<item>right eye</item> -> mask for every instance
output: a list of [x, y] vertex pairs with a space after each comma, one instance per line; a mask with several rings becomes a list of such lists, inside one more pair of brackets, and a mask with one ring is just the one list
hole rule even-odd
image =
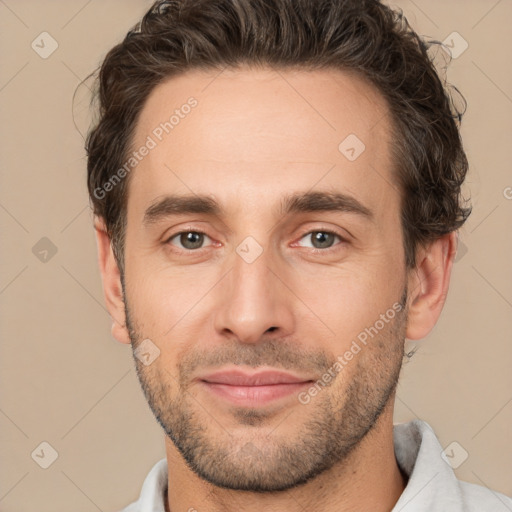
[[172, 242], [175, 238], [177, 242], [182, 245], [177, 247], [184, 251], [192, 251], [203, 248], [202, 245], [206, 238], [212, 241], [206, 234], [200, 231], [186, 230], [188, 231], [181, 231], [172, 235], [167, 239], [166, 243], [176, 246], [176, 244]]

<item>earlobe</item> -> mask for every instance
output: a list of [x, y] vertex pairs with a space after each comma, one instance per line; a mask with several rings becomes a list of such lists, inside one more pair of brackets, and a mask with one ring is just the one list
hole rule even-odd
[[111, 243], [103, 219], [95, 216], [94, 223], [98, 252], [98, 262], [101, 275], [106, 306], [113, 322], [112, 327], [112, 336], [121, 343], [130, 344], [130, 337], [126, 326], [125, 311], [120, 272], [112, 250]]
[[435, 325], [440, 315], [447, 296], [452, 268], [457, 248], [457, 232], [451, 232], [434, 241], [426, 248], [419, 249], [416, 268], [410, 272], [408, 285], [409, 293], [409, 311], [406, 338], [416, 340], [426, 337]]

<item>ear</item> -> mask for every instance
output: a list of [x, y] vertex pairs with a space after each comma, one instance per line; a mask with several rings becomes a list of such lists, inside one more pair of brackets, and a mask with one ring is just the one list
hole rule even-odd
[[96, 216], [94, 222], [98, 251], [98, 261], [102, 279], [105, 300], [107, 309], [113, 321], [112, 328], [112, 336], [121, 343], [130, 344], [130, 338], [126, 324], [124, 304], [121, 281], [120, 272], [112, 250], [111, 243], [105, 225], [104, 220]]
[[410, 271], [408, 283], [409, 295], [409, 311], [406, 338], [416, 340], [426, 337], [435, 325], [442, 311], [448, 291], [453, 262], [456, 254], [458, 238], [457, 232], [451, 232], [434, 241], [426, 248], [421, 248], [418, 252], [416, 267]]

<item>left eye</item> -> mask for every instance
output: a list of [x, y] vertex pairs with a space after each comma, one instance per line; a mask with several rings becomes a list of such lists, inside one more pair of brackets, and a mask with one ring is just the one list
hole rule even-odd
[[336, 238], [342, 240], [340, 236], [335, 233], [328, 231], [313, 231], [303, 236], [301, 240], [310, 238], [310, 245], [306, 245], [306, 247], [311, 247], [317, 249], [326, 249], [331, 248]]
[[185, 231], [176, 234], [167, 240], [169, 244], [176, 245], [172, 241], [176, 238], [181, 245], [180, 249], [191, 250], [200, 249], [205, 239], [211, 240], [205, 233], [194, 231]]

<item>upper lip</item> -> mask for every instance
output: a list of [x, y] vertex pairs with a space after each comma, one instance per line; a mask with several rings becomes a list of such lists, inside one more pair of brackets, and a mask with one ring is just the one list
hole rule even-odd
[[273, 370], [268, 370], [251, 373], [245, 372], [238, 370], [226, 370], [219, 371], [199, 377], [199, 380], [213, 383], [240, 386], [258, 386], [278, 384], [283, 384], [307, 382], [313, 379], [296, 376], [286, 372]]

